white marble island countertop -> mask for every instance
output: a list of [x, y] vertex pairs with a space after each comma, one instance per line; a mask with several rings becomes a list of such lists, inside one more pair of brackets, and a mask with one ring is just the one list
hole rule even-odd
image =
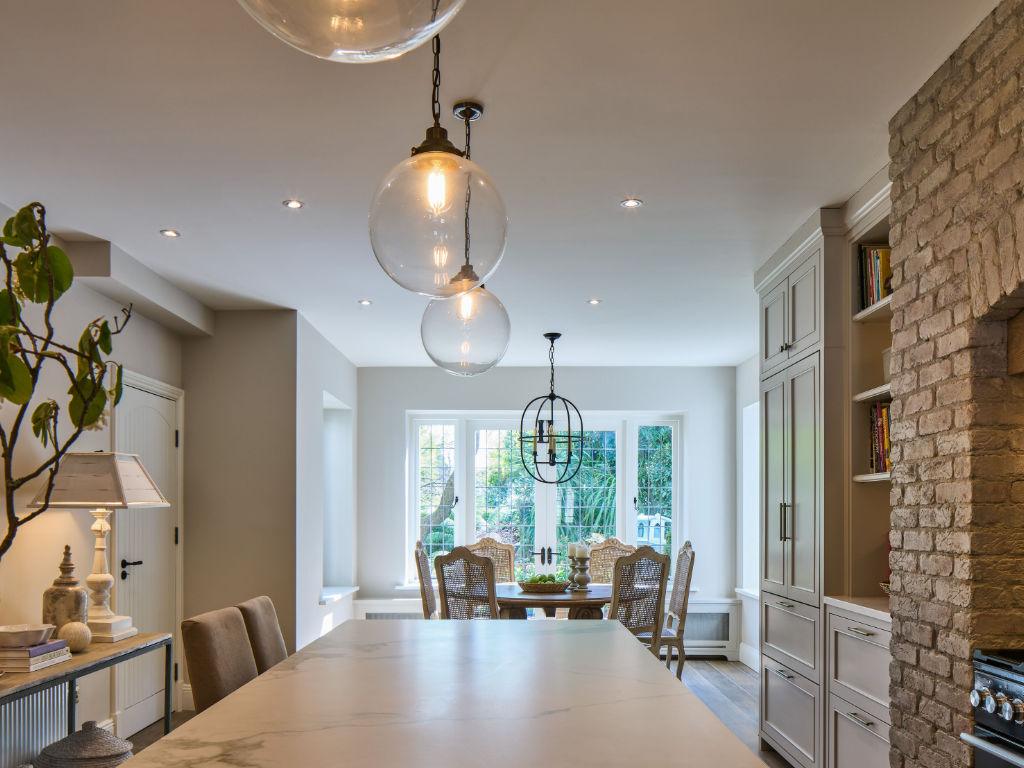
[[344, 624], [200, 714], [129, 761], [128, 768], [214, 766], [264, 768], [429, 766], [487, 768], [537, 765], [622, 767], [631, 765], [764, 767], [757, 757], [683, 685], [616, 621], [355, 621]]

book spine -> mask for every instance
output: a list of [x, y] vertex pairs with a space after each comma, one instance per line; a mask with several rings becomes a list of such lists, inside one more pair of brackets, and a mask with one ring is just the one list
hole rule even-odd
[[13, 663], [25, 665], [42, 661], [59, 656], [68, 654], [68, 650], [64, 648], [30, 657], [23, 655], [18, 656], [12, 655], [0, 655], [0, 665], [5, 665]]
[[13, 672], [31, 672], [48, 667], [66, 660], [70, 660], [71, 656], [70, 651], [42, 661], [34, 659], [30, 665], [6, 666], [0, 663], [0, 669]]
[[860, 303], [859, 305], [862, 311], [868, 306], [867, 301], [866, 278], [866, 267], [865, 250], [862, 245], [860, 252], [859, 264], [860, 288]]
[[876, 404], [876, 419], [878, 446], [878, 455], [877, 462], [878, 472], [882, 472], [886, 471], [886, 460], [884, 447], [883, 420], [881, 405]]
[[876, 472], [877, 440], [876, 414], [873, 408], [870, 411], [870, 457], [869, 468], [872, 473]]
[[882, 406], [883, 424], [883, 429], [885, 461], [885, 471], [891, 471], [892, 466], [890, 454], [890, 433], [889, 414], [890, 404], [886, 404]]
[[0, 659], [7, 658], [17, 658], [21, 659], [34, 658], [44, 654], [65, 649], [67, 644], [65, 640], [59, 639], [40, 645], [29, 647], [0, 649]]

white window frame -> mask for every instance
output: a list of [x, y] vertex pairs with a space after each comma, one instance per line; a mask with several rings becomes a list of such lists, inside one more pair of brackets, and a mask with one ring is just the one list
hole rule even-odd
[[[413, 586], [418, 580], [412, 554], [419, 535], [419, 508], [418, 427], [424, 424], [455, 425], [455, 495], [459, 500], [454, 509], [455, 540], [457, 545], [475, 542], [475, 511], [473, 433], [478, 428], [519, 429], [521, 412], [499, 411], [434, 412], [410, 410], [407, 414], [405, 549], [406, 583]], [[672, 475], [672, 517], [673, 549], [688, 538], [689, 528], [684, 500], [683, 469], [684, 463], [683, 414], [618, 411], [583, 411], [581, 415], [586, 431], [615, 431], [618, 452], [616, 462], [616, 537], [627, 543], [635, 542], [637, 518], [633, 500], [638, 495], [639, 426], [670, 426], [672, 430], [673, 460]], [[552, 512], [557, 508], [556, 486], [538, 483], [535, 492], [535, 504], [538, 511]]]

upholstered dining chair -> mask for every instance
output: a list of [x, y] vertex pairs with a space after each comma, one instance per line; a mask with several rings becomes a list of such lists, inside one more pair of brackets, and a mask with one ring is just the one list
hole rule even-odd
[[241, 613], [244, 621], [259, 675], [287, 658], [287, 650], [274, 605], [270, 597], [265, 595], [252, 598], [236, 606]]
[[686, 541], [677, 553], [676, 566], [672, 590], [669, 600], [665, 625], [661, 633], [659, 647], [653, 644], [653, 633], [640, 633], [638, 638], [652, 643], [651, 651], [659, 657], [661, 647], [667, 647], [666, 667], [671, 669], [672, 649], [676, 648], [678, 652], [677, 678], [681, 680], [681, 674], [685, 659], [683, 636], [688, 606], [688, 601], [695, 554], [690, 541]]
[[463, 546], [457, 546], [447, 555], [438, 555], [434, 560], [439, 590], [441, 619], [499, 619], [499, 610], [497, 604], [493, 561], [487, 556], [475, 554]]
[[237, 607], [228, 607], [204, 613], [185, 620], [181, 623], [181, 634], [196, 712], [201, 712], [257, 676], [257, 668], [242, 615]]
[[489, 556], [494, 563], [495, 578], [497, 582], [511, 582], [515, 580], [514, 572], [515, 552], [515, 545], [507, 544], [490, 537], [484, 537], [465, 547], [476, 554]]
[[616, 561], [612, 580], [612, 597], [608, 618], [619, 621], [634, 634], [650, 633], [650, 649], [660, 647], [666, 589], [671, 560], [670, 556], [657, 553], [654, 549], [643, 545], [632, 554], [619, 557]]
[[421, 541], [417, 541], [414, 552], [417, 573], [419, 581], [422, 606], [424, 618], [430, 620], [438, 617], [438, 607], [430, 571], [429, 559]]
[[614, 537], [610, 537], [599, 543], [592, 546], [590, 553], [590, 568], [589, 572], [593, 583], [612, 584], [613, 569], [616, 560], [620, 557], [636, 552], [636, 547], [622, 542]]

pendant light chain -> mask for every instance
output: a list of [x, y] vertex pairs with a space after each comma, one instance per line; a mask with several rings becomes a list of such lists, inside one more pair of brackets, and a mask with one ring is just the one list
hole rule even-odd
[[439, 64], [439, 59], [441, 47], [440, 36], [435, 34], [432, 41], [433, 59], [432, 86], [432, 112], [435, 127], [440, 125], [440, 109], [439, 92], [441, 81], [441, 76]]
[[[465, 203], [464, 224], [464, 256], [466, 266], [470, 265], [470, 227], [469, 216], [471, 196], [472, 189], [471, 184], [471, 177], [467, 176], [467, 182]], [[471, 121], [471, 117], [469, 111], [467, 110], [464, 117], [466, 134], [466, 144], [464, 157], [468, 160], [470, 159]]]

